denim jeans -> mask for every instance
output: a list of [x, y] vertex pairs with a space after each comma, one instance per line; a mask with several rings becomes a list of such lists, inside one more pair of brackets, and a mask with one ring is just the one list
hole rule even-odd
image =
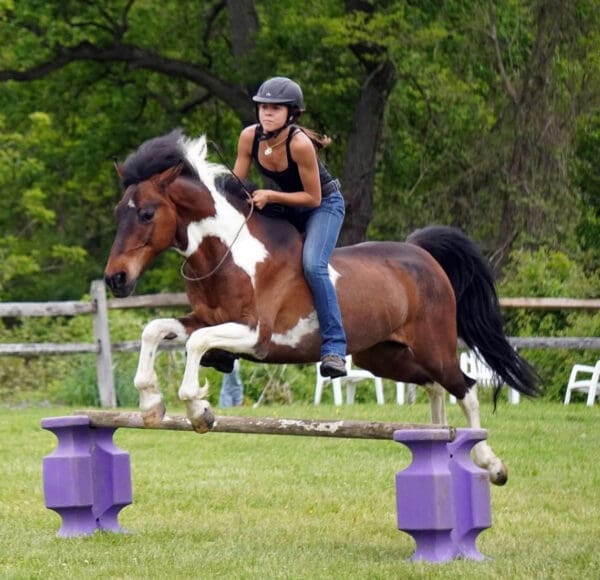
[[227, 373], [223, 374], [219, 399], [219, 407], [230, 407], [242, 405], [243, 400], [243, 383], [242, 383], [239, 371], [239, 360], [236, 359], [234, 363], [234, 367], [231, 373]]
[[344, 200], [340, 192], [336, 191], [323, 198], [319, 207], [300, 210], [306, 220], [305, 225], [305, 238], [303, 254], [303, 263], [304, 275], [311, 290], [320, 327], [322, 341], [321, 350], [321, 357], [332, 354], [345, 357], [346, 353], [346, 339], [335, 289], [329, 277], [328, 268], [330, 257], [336, 245], [345, 214]]

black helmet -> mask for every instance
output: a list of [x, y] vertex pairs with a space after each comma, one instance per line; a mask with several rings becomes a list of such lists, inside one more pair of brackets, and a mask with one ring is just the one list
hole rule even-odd
[[259, 88], [256, 95], [253, 97], [253, 101], [257, 103], [285, 104], [301, 111], [303, 108], [303, 94], [301, 88], [297, 83], [286, 77], [274, 77], [265, 81]]

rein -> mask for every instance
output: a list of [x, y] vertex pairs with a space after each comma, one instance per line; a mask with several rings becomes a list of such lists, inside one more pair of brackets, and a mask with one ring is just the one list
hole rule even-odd
[[254, 208], [252, 201], [252, 197], [242, 181], [234, 172], [225, 160], [218, 147], [213, 141], [206, 142], [213, 147], [222, 163], [230, 173], [237, 181], [250, 202], [250, 210], [234, 237], [231, 243], [229, 244], [225, 253], [212, 270], [206, 274], [201, 276], [195, 277], [188, 276], [185, 272], [185, 268], [188, 262], [188, 257], [183, 261], [180, 267], [180, 274], [186, 281], [197, 282], [209, 278], [219, 270], [227, 258], [231, 253], [233, 246], [237, 240], [242, 230], [247, 224], [253, 214]]

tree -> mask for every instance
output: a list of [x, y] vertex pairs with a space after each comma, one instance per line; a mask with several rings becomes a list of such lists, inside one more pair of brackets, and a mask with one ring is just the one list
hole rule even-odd
[[[513, 245], [573, 244], [581, 206], [574, 183], [589, 187], [586, 164], [577, 165], [576, 183], [572, 179], [573, 156], [593, 153], [589, 146], [577, 148], [576, 138], [599, 100], [599, 21], [592, 0], [564, 3], [553, 0], [495, 3], [490, 0], [406, 1], [308, 0], [302, 3], [278, 0], [106, 0], [52, 3], [24, 0], [0, 5], [0, 103], [11, 160], [29, 160], [0, 173], [0, 185], [5, 193], [0, 218], [5, 238], [0, 251], [21, 266], [4, 275], [4, 296], [44, 295], [52, 285], [76, 296], [84, 291], [90, 277], [99, 276], [112, 236], [111, 208], [120, 194], [109, 157], [122, 157], [146, 139], [181, 125], [191, 134], [202, 132], [221, 145], [225, 159], [233, 160], [240, 127], [255, 120], [251, 96], [261, 81], [275, 73], [294, 77], [303, 86], [309, 110], [304, 122], [333, 136], [335, 146], [325, 151], [327, 165], [341, 177], [348, 210], [341, 244], [372, 238], [401, 239], [412, 229], [434, 222], [458, 225], [483, 245], [500, 270]], [[31, 147], [34, 114], [47, 115], [45, 146]], [[149, 277], [149, 290], [171, 287], [175, 281], [160, 270]], [[24, 225], [23, 194], [27, 190], [30, 214], [37, 206], [38, 217]], [[60, 244], [60, 258], [50, 257], [47, 250]], [[552, 218], [557, 214], [569, 217], [563, 224]], [[65, 248], [80, 248], [71, 255]]]
[[425, 3], [421, 6], [421, 25], [417, 33], [407, 38], [401, 57], [395, 56], [401, 82], [391, 101], [383, 164], [379, 176], [379, 191], [392, 192], [386, 199], [377, 198], [378, 203], [396, 208], [377, 214], [371, 234], [388, 237], [398, 210], [405, 218], [405, 227], [434, 220], [458, 225], [481, 242], [500, 272], [514, 246], [546, 244], [555, 247], [573, 243], [579, 216], [580, 201], [571, 176], [577, 144], [577, 126], [598, 106], [600, 74], [598, 54], [600, 26], [591, 2], [540, 1], [500, 3], [488, 2], [445, 2], [442, 10]]
[[[47, 14], [34, 17], [28, 12], [6, 12], [14, 34], [27, 31], [30, 43], [37, 41], [44, 50], [36, 50], [34, 59], [29, 58], [17, 68], [4, 67], [0, 74], [0, 81], [11, 80], [25, 82], [44, 78], [74, 63], [86, 62], [116, 66], [123, 62], [129, 71], [141, 69], [191, 84], [195, 89], [187, 91], [187, 99], [177, 108], [185, 114], [213, 97], [225, 103], [244, 124], [254, 120], [254, 109], [248, 95], [268, 73], [249, 62], [261, 62], [264, 45], [271, 45], [271, 41], [263, 39], [256, 49], [260, 27], [253, 0], [234, 0], [225, 4], [217, 3], [206, 8], [206, 25], [196, 33], [204, 42], [196, 54], [180, 42], [164, 43], [165, 34], [160, 34], [161, 43], [146, 39], [138, 42], [140, 19], [159, 16], [163, 27], [172, 20], [172, 29], [184, 24], [171, 17], [163, 19], [168, 10], [152, 2], [153, 11], [146, 11], [133, 0], [120, 6], [116, 3], [81, 4], [70, 2], [47, 7]], [[348, 217], [344, 238], [348, 243], [364, 239], [372, 213], [373, 182], [375, 161], [387, 98], [395, 82], [394, 65], [386, 54], [385, 44], [374, 41], [374, 33], [383, 31], [387, 12], [376, 13], [377, 3], [347, 1], [345, 14], [337, 16], [342, 25], [342, 33], [331, 40], [350, 53], [344, 57], [354, 56], [354, 63], [343, 70], [359, 88], [357, 103], [352, 116], [352, 127], [347, 134], [346, 156], [342, 178], [346, 186]], [[288, 5], [286, 16], [272, 14], [271, 18], [284, 28], [288, 20], [298, 24], [306, 13], [305, 7], [291, 11]], [[224, 62], [216, 64], [214, 45], [223, 48], [219, 35], [227, 35], [229, 53], [218, 57]], [[317, 17], [306, 26], [314, 37], [316, 28], [323, 29]], [[287, 64], [280, 60], [271, 63], [270, 70], [285, 70]], [[227, 7], [228, 31], [225, 27], [220, 14]], [[164, 108], [174, 108], [164, 95], [160, 95]], [[314, 52], [312, 47], [305, 45], [303, 51]], [[170, 47], [177, 56], [170, 56]]]

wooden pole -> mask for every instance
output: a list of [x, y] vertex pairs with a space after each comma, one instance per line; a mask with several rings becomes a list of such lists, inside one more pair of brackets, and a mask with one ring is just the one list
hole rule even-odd
[[109, 326], [107, 300], [105, 286], [103, 280], [96, 280], [91, 283], [90, 293], [92, 300], [95, 304], [95, 310], [93, 316], [93, 327], [94, 337], [98, 346], [98, 352], [96, 358], [96, 364], [98, 385], [101, 407], [116, 407], [117, 405], [114, 381], [110, 335]]
[[[440, 438], [455, 440], [455, 427], [426, 424], [412, 424], [343, 420], [334, 420], [330, 421], [297, 419], [280, 419], [261, 417], [218, 416], [211, 432], [226, 433], [304, 436], [392, 440], [394, 431], [412, 429], [430, 429], [439, 430]], [[91, 427], [104, 428], [120, 428], [149, 429], [143, 425], [141, 412], [91, 411], [76, 411], [74, 415], [83, 415], [89, 417]], [[184, 431], [193, 431], [193, 427], [187, 418], [181, 415], [166, 415], [160, 424], [150, 429]]]

